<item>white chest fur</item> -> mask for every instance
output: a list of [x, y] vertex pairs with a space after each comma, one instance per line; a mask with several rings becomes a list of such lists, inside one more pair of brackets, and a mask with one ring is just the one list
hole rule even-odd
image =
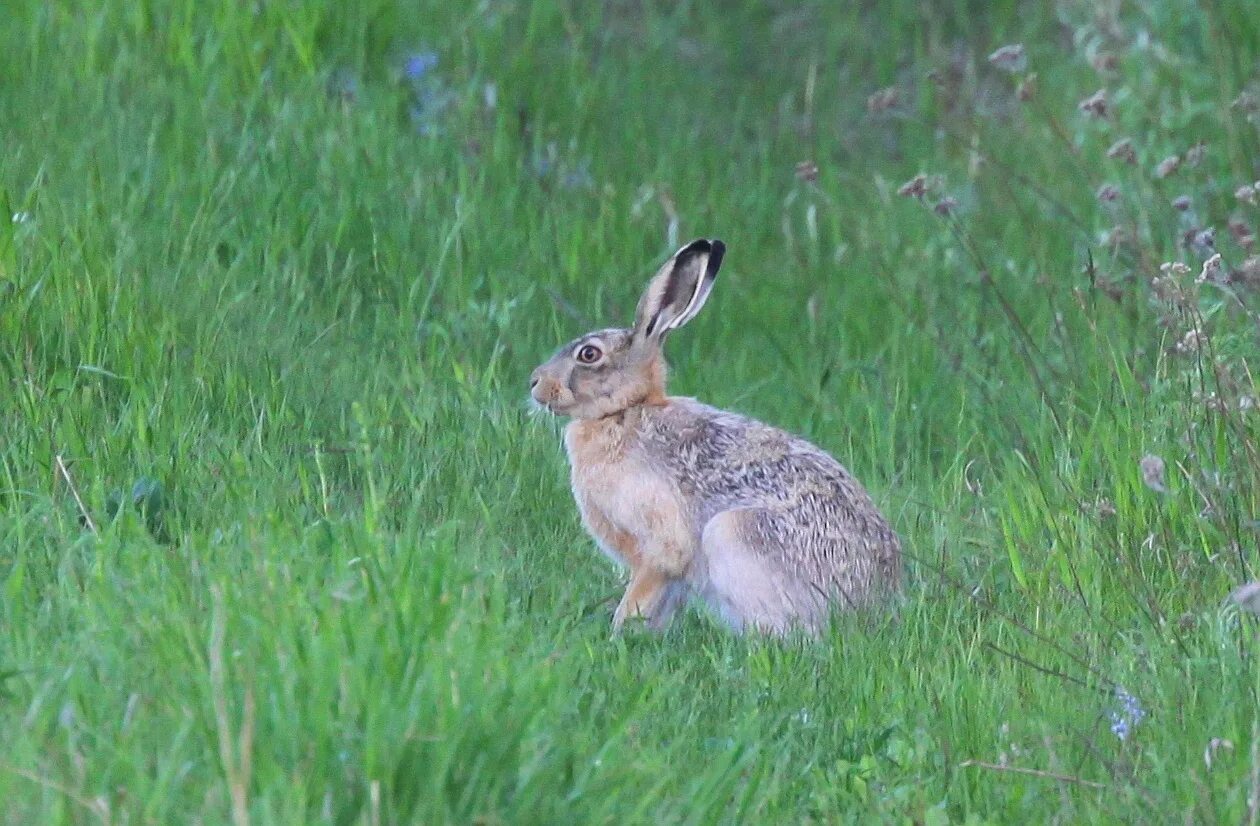
[[574, 421], [565, 430], [565, 443], [570, 463], [572, 488], [586, 527], [609, 556], [633, 567], [641, 560], [668, 572], [681, 573], [688, 565], [696, 543], [676, 483], [659, 469], [652, 467], [649, 457], [637, 450], [633, 424], [610, 418], [596, 421]]

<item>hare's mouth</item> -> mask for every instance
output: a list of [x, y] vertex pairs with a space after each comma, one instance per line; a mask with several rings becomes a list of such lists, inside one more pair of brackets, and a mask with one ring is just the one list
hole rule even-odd
[[563, 404], [555, 400], [547, 401], [542, 401], [532, 396], [530, 398], [530, 405], [534, 410], [548, 413], [554, 415], [567, 415], [573, 407], [573, 405], [567, 404]]
[[538, 413], [544, 413], [554, 414], [554, 412], [547, 403], [545, 403], [539, 400], [531, 394], [529, 397], [528, 402], [531, 411]]

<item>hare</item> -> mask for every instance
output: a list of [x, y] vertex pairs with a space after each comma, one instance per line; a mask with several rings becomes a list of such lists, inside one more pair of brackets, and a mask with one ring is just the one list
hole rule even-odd
[[616, 631], [630, 618], [642, 618], [651, 628], [663, 629], [691, 593], [699, 596], [736, 631], [751, 629], [778, 635], [796, 628], [816, 635], [834, 608], [870, 606], [900, 587], [901, 551], [897, 535], [855, 478], [831, 456], [805, 440], [749, 418], [665, 393], [667, 367], [661, 350], [666, 335], [696, 317], [710, 294], [725, 251], [722, 241], [699, 239], [680, 248], [651, 279], [638, 305], [633, 328], [592, 331], [569, 343], [531, 374], [531, 399], [554, 414], [570, 417], [564, 433], [573, 491], [584, 526], [607, 556], [629, 569], [629, 583], [612, 619]]

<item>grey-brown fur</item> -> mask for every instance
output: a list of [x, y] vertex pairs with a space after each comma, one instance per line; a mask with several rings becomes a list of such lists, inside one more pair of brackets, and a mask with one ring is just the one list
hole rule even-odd
[[753, 627], [779, 634], [795, 627], [817, 632], [831, 609], [870, 605], [900, 586], [900, 547], [897, 537], [865, 491], [844, 467], [811, 443], [751, 419], [665, 394], [664, 337], [696, 316], [707, 300], [725, 249], [721, 242], [699, 239], [678, 250], [649, 283], [639, 303], [634, 328], [596, 330], [570, 342], [533, 373], [530, 392], [535, 402], [572, 420], [564, 432], [573, 490], [584, 525], [604, 552], [630, 570], [630, 581], [612, 622], [617, 629], [630, 617], [642, 617], [653, 627], [665, 627], [689, 593], [699, 595], [736, 629]]
[[[867, 605], [899, 587], [900, 547], [898, 538], [861, 485], [837, 460], [807, 441], [747, 417], [714, 408], [691, 399], [675, 399], [667, 407], [645, 408], [641, 419], [639, 444], [650, 462], [665, 468], [679, 481], [697, 537], [712, 518], [725, 510], [756, 508], [754, 541], [777, 575], [775, 586], [803, 624], [812, 627], [825, 620], [830, 602], [846, 608]], [[703, 596], [708, 572], [697, 569], [688, 577]]]

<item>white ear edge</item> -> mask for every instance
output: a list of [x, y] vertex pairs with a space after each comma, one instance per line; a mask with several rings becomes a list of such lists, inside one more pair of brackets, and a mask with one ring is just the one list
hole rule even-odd
[[[692, 241], [677, 250], [650, 281], [641, 298], [636, 311], [635, 334], [659, 341], [664, 334], [685, 324], [700, 311], [708, 297], [723, 257], [725, 246], [721, 241], [701, 238]], [[691, 281], [690, 294], [682, 293], [686, 282]], [[673, 295], [676, 290], [681, 294]]]
[[700, 311], [706, 302], [711, 292], [725, 252], [725, 246], [722, 241], [714, 239], [709, 241], [710, 250], [706, 259], [705, 270], [697, 281], [694, 292], [684, 311], [665, 327], [666, 331], [676, 329], [691, 321]]

